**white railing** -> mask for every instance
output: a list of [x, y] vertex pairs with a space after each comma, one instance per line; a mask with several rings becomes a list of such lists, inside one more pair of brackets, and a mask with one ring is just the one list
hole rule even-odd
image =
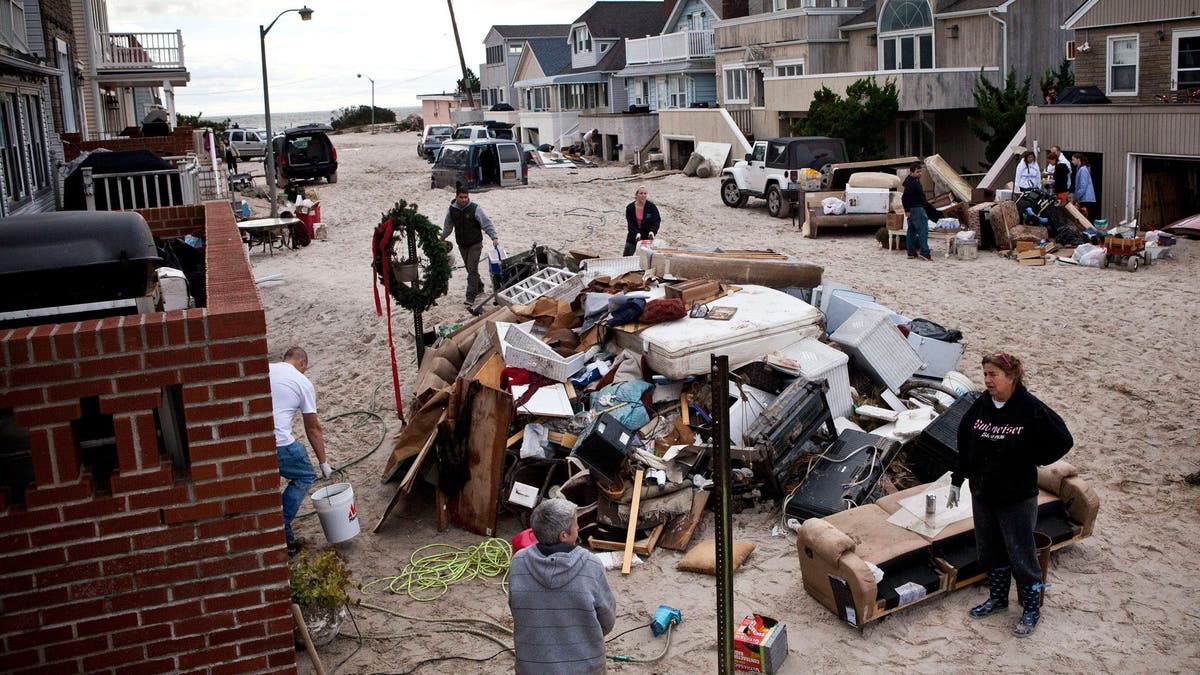
[[[194, 204], [200, 202], [200, 196], [198, 169], [193, 158], [189, 167], [185, 161], [178, 168], [135, 172], [93, 175], [91, 168], [83, 168], [83, 185], [88, 211], [102, 210], [113, 211]], [[98, 209], [97, 200], [106, 208]], [[178, 182], [172, 179], [178, 175]]]
[[141, 33], [115, 32], [97, 33], [94, 38], [96, 50], [96, 69], [101, 70], [180, 69], [184, 68], [184, 58], [181, 31], [169, 32]]
[[706, 58], [714, 58], [713, 30], [700, 30], [698, 31], [683, 31], [662, 35], [636, 39], [626, 39], [626, 64], [643, 64]]

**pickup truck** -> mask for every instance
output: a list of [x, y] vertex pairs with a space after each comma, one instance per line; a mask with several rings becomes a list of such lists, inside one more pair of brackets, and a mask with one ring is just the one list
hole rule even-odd
[[465, 125], [459, 126], [454, 132], [452, 140], [471, 140], [494, 139], [515, 140], [513, 124], [493, 121], [486, 121], [479, 124]]
[[772, 217], [785, 218], [789, 216], [793, 207], [799, 203], [802, 191], [826, 189], [829, 183], [829, 167], [834, 164], [847, 162], [844, 140], [824, 137], [784, 137], [756, 141], [751, 152], [733, 166], [722, 170], [721, 197], [724, 204], [733, 208], [742, 207], [750, 196], [766, 199], [768, 212]]

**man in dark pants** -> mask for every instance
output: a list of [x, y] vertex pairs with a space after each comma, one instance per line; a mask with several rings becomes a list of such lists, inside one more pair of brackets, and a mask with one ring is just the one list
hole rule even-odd
[[909, 175], [903, 182], [902, 205], [908, 216], [908, 225], [906, 239], [908, 258], [918, 258], [923, 261], [932, 262], [931, 254], [928, 243], [928, 232], [929, 218], [938, 216], [937, 210], [928, 202], [921, 181], [924, 167], [921, 163], [915, 162], [909, 166]]
[[484, 292], [484, 286], [478, 271], [484, 232], [488, 235], [494, 247], [498, 247], [499, 243], [498, 236], [492, 223], [477, 204], [471, 201], [468, 188], [460, 185], [445, 217], [441, 237], [443, 241], [453, 232], [468, 275], [465, 302], [468, 306], [474, 304], [476, 297]]

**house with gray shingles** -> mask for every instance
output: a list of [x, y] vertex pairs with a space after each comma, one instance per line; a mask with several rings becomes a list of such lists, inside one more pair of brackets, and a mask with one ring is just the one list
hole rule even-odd
[[512, 79], [525, 48], [526, 41], [553, 38], [560, 42], [564, 42], [571, 27], [566, 24], [544, 24], [540, 25], [493, 25], [484, 39], [485, 53], [485, 62], [479, 65], [480, 93], [480, 105], [485, 110], [498, 103], [507, 103], [516, 108], [515, 91]]
[[625, 78], [627, 102], [631, 105], [648, 107], [652, 114], [663, 108], [716, 107], [717, 99], [712, 23], [721, 18], [721, 4], [713, 0], [685, 0], [677, 3], [668, 15], [661, 34], [626, 40], [626, 67], [616, 75]]
[[617, 75], [625, 66], [625, 40], [660, 33], [666, 16], [666, 5], [660, 1], [605, 0], [594, 4], [572, 23], [566, 41], [570, 54], [570, 64], [555, 74], [545, 74], [536, 59], [521, 59], [514, 77], [523, 141], [560, 147], [580, 141], [587, 130], [600, 129], [602, 156], [610, 160], [629, 160], [657, 131], [656, 119], [648, 113], [629, 114], [625, 80]]
[[746, 17], [725, 17], [714, 24], [714, 38], [718, 93], [729, 120], [714, 111], [670, 111], [659, 115], [664, 137], [734, 142], [736, 150], [739, 139], [789, 135], [791, 124], [805, 117], [817, 91], [826, 86], [839, 95], [860, 78], [895, 81], [901, 110], [894, 124], [884, 132], [896, 156], [940, 154], [955, 168], [978, 169], [984, 145], [970, 133], [967, 121], [975, 109], [972, 88], [980, 76], [997, 83], [1011, 67], [1020, 79], [1030, 75], [1035, 85], [1030, 102], [1035, 102], [1037, 80], [1046, 69], [1058, 66], [1066, 55], [1065, 44], [1070, 35], [1060, 27], [1080, 0], [751, 0]]
[[1040, 105], [1027, 110], [1025, 143], [1040, 150], [1056, 144], [1068, 153], [1086, 153], [1090, 159], [1102, 216], [1111, 223], [1135, 217], [1143, 228], [1157, 228], [1200, 212], [1200, 98], [1195, 91], [1200, 88], [1200, 0], [1157, 0], [1153, 2], [1130, 2], [1126, 0], [1086, 0], [1063, 22], [1064, 31], [1074, 31], [1074, 68], [1076, 85], [1096, 85], [1113, 103], [1104, 105]]

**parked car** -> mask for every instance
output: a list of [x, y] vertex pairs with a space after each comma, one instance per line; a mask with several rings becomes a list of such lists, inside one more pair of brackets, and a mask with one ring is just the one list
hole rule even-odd
[[431, 188], [454, 187], [461, 184], [473, 190], [484, 187], [503, 187], [528, 184], [528, 167], [524, 159], [524, 152], [518, 143], [508, 140], [484, 139], [480, 140], [453, 140], [443, 143], [433, 166], [431, 177]]
[[821, 190], [828, 186], [831, 165], [848, 161], [844, 140], [824, 137], [788, 137], [756, 141], [751, 152], [733, 166], [722, 170], [721, 197], [725, 205], [736, 208], [744, 205], [750, 196], [766, 199], [769, 214], [773, 217], [786, 218], [800, 198], [802, 173], [807, 168], [821, 173]]
[[286, 129], [273, 139], [273, 148], [276, 159], [276, 174], [280, 181], [286, 182], [290, 180], [324, 178], [331, 184], [336, 183], [338, 166], [336, 149], [327, 134], [333, 130], [328, 124], [312, 123]]
[[515, 135], [512, 129], [513, 124], [494, 121], [486, 121], [479, 124], [461, 126], [456, 129], [453, 136], [453, 140], [492, 139], [498, 139], [515, 140]]
[[265, 130], [235, 128], [225, 130], [222, 135], [226, 146], [231, 145], [237, 149], [241, 158], [246, 159], [265, 156], [266, 152]]
[[454, 132], [454, 127], [451, 125], [426, 125], [418, 140], [417, 149], [418, 156], [423, 157], [432, 161], [441, 145], [445, 140], [450, 140]]

